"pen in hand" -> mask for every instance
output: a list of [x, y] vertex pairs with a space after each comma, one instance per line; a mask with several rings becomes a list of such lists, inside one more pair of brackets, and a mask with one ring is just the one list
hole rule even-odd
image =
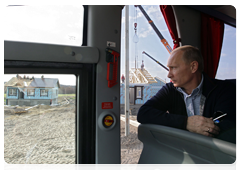
[[219, 123], [220, 122], [219, 119], [227, 115], [227, 113], [224, 114], [219, 116], [213, 119], [214, 123]]

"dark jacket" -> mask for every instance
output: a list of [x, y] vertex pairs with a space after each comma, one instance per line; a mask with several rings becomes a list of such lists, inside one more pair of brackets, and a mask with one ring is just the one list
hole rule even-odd
[[[145, 124], [158, 124], [186, 130], [187, 117], [188, 119], [185, 103], [183, 98], [183, 94], [178, 91], [173, 85], [172, 83], [167, 83], [164, 87], [159, 90], [158, 93], [145, 103], [139, 110], [137, 117], [138, 122]], [[206, 98], [204, 107], [203, 116], [208, 118], [213, 117], [214, 112], [221, 111], [228, 114], [218, 125], [222, 131], [229, 129], [236, 126], [236, 85], [225, 80], [210, 79], [206, 74], [204, 74], [203, 89], [202, 93]]]

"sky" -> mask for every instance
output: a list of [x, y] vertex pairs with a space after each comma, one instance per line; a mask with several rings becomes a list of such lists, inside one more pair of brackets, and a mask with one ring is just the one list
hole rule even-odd
[[[130, 68], [135, 68], [135, 56], [138, 56], [138, 67], [140, 67], [142, 59], [144, 60], [144, 66], [150, 73], [153, 77], [157, 76], [166, 81], [169, 82], [169, 78], [167, 76], [168, 72], [151, 59], [141, 53], [144, 51], [161, 63], [166, 66], [169, 54], [161, 42], [160, 39], [150, 25], [145, 17], [137, 7], [137, 35], [139, 39], [138, 43], [134, 43], [134, 35], [135, 37], [134, 24], [136, 19], [135, 14], [136, 9], [132, 4], [129, 7], [129, 50], [130, 48], [129, 57], [129, 64]], [[219, 64], [219, 68], [217, 73], [216, 78], [221, 79], [231, 79], [236, 78], [236, 29], [225, 24], [225, 28], [223, 44], [220, 63]], [[168, 42], [173, 49], [173, 43], [172, 39], [158, 5], [142, 5], [142, 6], [163, 36]], [[121, 69], [122, 74], [125, 74], [125, 50], [126, 49], [122, 48], [121, 53], [122, 54]], [[122, 35], [126, 34], [125, 33], [125, 9], [123, 10], [122, 27]], [[123, 35], [121, 44], [123, 48], [125, 45], [125, 40]], [[137, 52], [134, 50], [137, 45]]]
[[[76, 46], [82, 46], [82, 38], [83, 8], [81, 4], [77, 5], [58, 5], [57, 7], [52, 5], [39, 6], [35, 4], [31, 5], [15, 7], [4, 7], [6, 17], [4, 17], [4, 40], [12, 40], [30, 42], [38, 42], [52, 44], [62, 44]], [[76, 85], [76, 77], [73, 75], [44, 75], [45, 78], [58, 78], [60, 83], [64, 85]], [[17, 75], [4, 75], [4, 82], [10, 81], [9, 80]], [[42, 75], [27, 75], [30, 77], [40, 78]], [[75, 19], [78, 18], [78, 20]]]
[[[144, 62], [144, 66], [153, 77], [157, 76], [164, 80], [168, 80], [167, 75], [168, 72], [152, 60], [142, 53], [144, 51], [161, 63], [166, 66], [169, 53], [162, 44], [159, 38], [153, 29], [139, 9], [134, 7], [135, 6], [131, 5], [129, 7], [129, 68], [135, 68], [135, 58], [137, 55], [138, 61], [138, 67], [140, 67], [142, 63], [142, 59]], [[161, 33], [168, 42], [171, 47], [173, 47], [173, 42], [172, 44], [171, 38], [159, 8], [159, 6], [151, 6], [141, 5], [144, 9], [156, 26]], [[121, 47], [122, 45], [121, 55], [122, 53], [121, 70], [122, 74], [125, 74], [125, 48], [124, 50], [125, 42], [125, 36], [122, 36]], [[123, 10], [122, 25], [122, 35], [125, 35], [125, 9]], [[134, 24], [137, 20], [137, 34], [135, 33], [134, 28]], [[134, 41], [134, 36], [138, 38], [138, 42]], [[137, 48], [137, 51], [134, 49]]]
[[[11, 40], [35, 42], [41, 42], [55, 44], [63, 44], [77, 46], [81, 45], [82, 41], [82, 21], [81, 19], [83, 14], [81, 5], [77, 6], [73, 6], [67, 5], [55, 7], [51, 6], [44, 6], [28, 5], [30, 6], [12, 7], [5, 7], [4, 28], [5, 28], [4, 35], [4, 40]], [[130, 68], [135, 68], [135, 58], [137, 55], [138, 61], [138, 67], [140, 67], [143, 59], [145, 67], [153, 77], [157, 76], [166, 81], [169, 82], [167, 75], [168, 72], [141, 52], [145, 51], [146, 52], [161, 63], [166, 66], [169, 54], [161, 42], [159, 38], [139, 9], [134, 7], [133, 5], [129, 5], [129, 64]], [[236, 29], [230, 26], [226, 25], [225, 26], [223, 45], [219, 67], [216, 78], [223, 79], [227, 79], [236, 78]], [[167, 40], [171, 47], [173, 47], [173, 42], [158, 5], [142, 5], [142, 6], [166, 40]], [[125, 73], [125, 7], [122, 12], [121, 48], [121, 75]], [[70, 85], [75, 84], [75, 79], [66, 79], [66, 75], [65, 77], [59, 77], [61, 83], [67, 82]], [[134, 26], [135, 21], [137, 24], [137, 31], [135, 35]], [[8, 81], [10, 77], [4, 76], [4, 81]], [[79, 18], [79, 20], [73, 19], [75, 18]], [[136, 36], [138, 40], [136, 44]]]

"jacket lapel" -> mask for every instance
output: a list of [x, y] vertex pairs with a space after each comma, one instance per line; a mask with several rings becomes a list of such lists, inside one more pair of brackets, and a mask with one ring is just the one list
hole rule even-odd
[[203, 114], [201, 114], [205, 117], [210, 117], [210, 114], [212, 113], [208, 113], [204, 110], [206, 110], [206, 106], [205, 108], [206, 103], [205, 103], [208, 99], [208, 97], [213, 90], [216, 86], [215, 79], [211, 79], [206, 73], [203, 73], [204, 77], [203, 86], [202, 93], [204, 101], [201, 102], [204, 102], [200, 104], [202, 104], [202, 110]]
[[212, 79], [205, 73], [203, 73], [204, 77], [203, 85], [202, 94], [207, 98], [210, 92], [215, 88], [216, 84], [214, 81], [214, 79]]

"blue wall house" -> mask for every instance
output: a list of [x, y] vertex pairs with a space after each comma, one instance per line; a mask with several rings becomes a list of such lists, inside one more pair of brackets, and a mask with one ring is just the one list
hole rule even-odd
[[59, 80], [56, 78], [45, 78], [42, 76], [41, 78], [37, 78], [31, 77], [33, 78], [27, 78], [25, 77], [23, 78], [17, 75], [18, 76], [14, 77], [10, 80], [4, 85], [6, 89], [6, 104], [9, 105], [22, 105], [31, 106], [39, 104], [51, 105], [52, 104], [57, 104], [58, 95], [58, 91], [60, 87]]
[[[148, 100], [154, 96], [166, 83], [165, 81], [158, 77], [154, 77], [155, 83], [129, 83], [129, 103], [134, 105], [137, 104], [143, 104]], [[125, 104], [125, 84], [123, 83], [121, 83], [120, 88], [120, 104]]]

